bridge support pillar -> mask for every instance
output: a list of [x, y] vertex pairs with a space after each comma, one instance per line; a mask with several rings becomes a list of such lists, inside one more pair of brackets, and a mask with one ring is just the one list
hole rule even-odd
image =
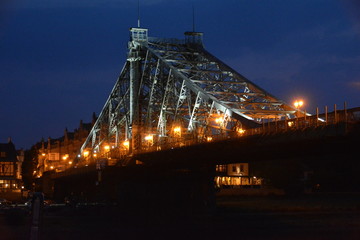
[[138, 139], [140, 132], [138, 127], [139, 123], [139, 100], [138, 102], [139, 97], [140, 75], [140, 50], [134, 45], [130, 50], [128, 60], [130, 63], [130, 104], [129, 127], [130, 125], [128, 136], [129, 136], [130, 144], [129, 148], [130, 154], [135, 152], [140, 148]]

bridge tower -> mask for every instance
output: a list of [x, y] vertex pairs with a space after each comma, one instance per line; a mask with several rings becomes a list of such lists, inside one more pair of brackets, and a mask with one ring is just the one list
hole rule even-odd
[[104, 158], [120, 160], [145, 151], [155, 151], [232, 137], [240, 136], [245, 129], [254, 128], [260, 125], [264, 121], [275, 121], [293, 117], [296, 113], [296, 109], [275, 97], [240, 74], [207, 51], [203, 45], [203, 34], [199, 32], [185, 32], [185, 40], [148, 37], [148, 29], [142, 28], [131, 28], [127, 60], [99, 116], [81, 149], [81, 162], [88, 163], [98, 158]]

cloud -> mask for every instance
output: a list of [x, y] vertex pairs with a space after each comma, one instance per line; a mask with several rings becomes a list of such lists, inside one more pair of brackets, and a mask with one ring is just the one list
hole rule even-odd
[[353, 88], [354, 89], [360, 90], [360, 81], [353, 81], [348, 83], [349, 87]]

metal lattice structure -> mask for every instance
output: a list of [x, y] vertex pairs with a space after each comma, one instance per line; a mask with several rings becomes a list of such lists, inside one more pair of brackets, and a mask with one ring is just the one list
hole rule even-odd
[[264, 119], [268, 121], [284, 119], [296, 113], [296, 109], [273, 96], [235, 71], [205, 50], [202, 44], [202, 33], [192, 32], [185, 33], [185, 40], [152, 38], [148, 36], [148, 30], [141, 28], [131, 28], [128, 57], [119, 77], [87, 139], [81, 149], [81, 154], [87, 158], [92, 157], [94, 153], [104, 154], [103, 148], [119, 158], [143, 151], [151, 151], [160, 150], [171, 147], [177, 147], [200, 142], [231, 137], [242, 133], [243, 129], [257, 127]]

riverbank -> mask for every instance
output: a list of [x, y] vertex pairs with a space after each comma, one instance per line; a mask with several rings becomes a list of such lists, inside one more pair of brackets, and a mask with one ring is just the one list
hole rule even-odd
[[[235, 196], [217, 197], [216, 209], [208, 213], [194, 213], [177, 211], [175, 206], [171, 209], [163, 209], [159, 211], [145, 208], [146, 202], [134, 209], [129, 209], [125, 206], [103, 205], [84, 205], [76, 207], [60, 206], [49, 206], [44, 209], [40, 233], [43, 240], [99, 239], [139, 239], [143, 238], [154, 239], [247, 239], [251, 240], [258, 239], [317, 239], [330, 240], [345, 239], [354, 240], [360, 239], [360, 193], [321, 193], [295, 197], [277, 196]], [[20, 221], [11, 223], [6, 213], [0, 214], [0, 227], [1, 239], [29, 239], [29, 225], [31, 218], [24, 213], [23, 217], [18, 212]]]

